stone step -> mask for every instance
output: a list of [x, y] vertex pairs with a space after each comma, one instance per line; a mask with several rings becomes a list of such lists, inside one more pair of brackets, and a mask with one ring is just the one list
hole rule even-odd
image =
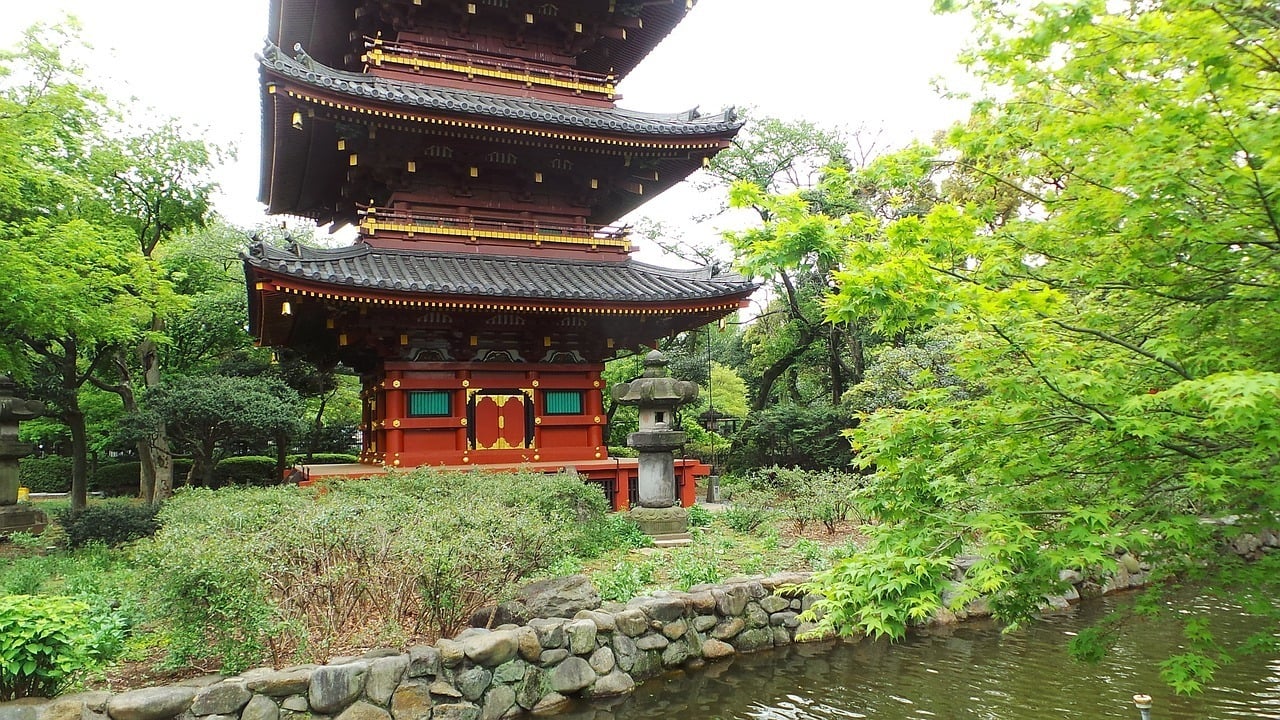
[[692, 536], [688, 533], [673, 533], [671, 534], [656, 535], [652, 537], [654, 546], [658, 548], [664, 548], [681, 547], [691, 545], [693, 541]]

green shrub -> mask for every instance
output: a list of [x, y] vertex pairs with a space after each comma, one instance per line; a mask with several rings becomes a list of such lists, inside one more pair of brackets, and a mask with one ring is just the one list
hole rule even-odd
[[276, 473], [276, 459], [264, 456], [242, 456], [224, 458], [215, 465], [213, 472], [215, 486], [238, 485], [262, 486], [280, 484], [281, 480]]
[[197, 663], [234, 671], [256, 662], [290, 662], [303, 647], [311, 658], [324, 657], [331, 648], [401, 643], [418, 636], [449, 636], [460, 630], [476, 609], [510, 595], [518, 584], [574, 556], [576, 550], [627, 536], [625, 531], [600, 532], [609, 517], [602, 492], [573, 476], [421, 471], [392, 473], [374, 480], [331, 480], [314, 489], [291, 486], [183, 490], [161, 508], [161, 532], [139, 550], [147, 586], [156, 588], [150, 614], [166, 625], [170, 664]]
[[94, 491], [103, 493], [106, 497], [135, 497], [139, 494], [140, 484], [140, 464], [137, 460], [127, 462], [111, 463], [100, 465], [92, 475], [88, 483], [88, 489]]
[[28, 488], [31, 492], [54, 493], [68, 492], [70, 490], [72, 473], [72, 458], [60, 456], [49, 456], [41, 458], [20, 458], [19, 463], [19, 484]]
[[736, 490], [731, 497], [731, 502], [721, 514], [721, 519], [728, 527], [739, 532], [751, 533], [775, 516], [771, 505], [777, 500], [773, 494], [765, 491], [753, 489]]
[[723, 457], [727, 472], [742, 473], [757, 468], [775, 465], [813, 470], [849, 467], [853, 460], [852, 447], [842, 432], [857, 425], [856, 417], [846, 407], [779, 405], [750, 415], [742, 428], [733, 438], [731, 451]]
[[682, 591], [686, 591], [691, 587], [696, 585], [717, 582], [724, 577], [719, 561], [715, 555], [708, 552], [705, 547], [692, 547], [686, 548], [675, 554], [673, 566], [676, 587]]
[[688, 508], [688, 518], [690, 527], [708, 527], [713, 523], [714, 517], [713, 513], [703, 505], [699, 504], [695, 504]]
[[125, 500], [96, 502], [79, 512], [64, 510], [57, 513], [57, 520], [66, 532], [70, 547], [81, 547], [91, 543], [101, 543], [107, 546], [114, 546], [152, 535], [158, 530], [157, 507], [143, 503]]
[[594, 558], [612, 550], [623, 550], [652, 546], [652, 539], [643, 532], [636, 523], [621, 513], [605, 512], [576, 528], [571, 543], [572, 551], [579, 557], [587, 559]]
[[305, 464], [354, 464], [359, 462], [358, 456], [352, 454], [340, 453], [315, 453], [309, 461], [304, 454], [299, 454], [289, 455], [286, 462], [290, 465]]
[[644, 588], [655, 581], [655, 567], [647, 562], [637, 563], [624, 561], [614, 565], [611, 570], [596, 572], [590, 579], [604, 601], [624, 602], [639, 595]]
[[858, 473], [835, 470], [810, 471], [797, 468], [773, 467], [756, 469], [733, 481], [730, 487], [747, 489], [773, 495], [775, 503], [801, 533], [809, 522], [821, 522], [829, 533], [834, 533], [840, 523], [846, 521], [853, 511], [852, 497], [855, 491], [865, 485], [866, 478]]
[[[90, 478], [88, 486], [90, 490], [103, 493], [106, 497], [138, 497], [140, 490], [140, 463], [136, 461], [106, 463], [100, 465]], [[192, 463], [189, 458], [172, 458], [171, 470], [174, 488], [184, 486]]]
[[71, 685], [81, 674], [98, 666], [102, 658], [97, 648], [88, 605], [72, 598], [53, 596], [9, 595], [0, 597], [0, 702], [26, 697], [53, 697]]

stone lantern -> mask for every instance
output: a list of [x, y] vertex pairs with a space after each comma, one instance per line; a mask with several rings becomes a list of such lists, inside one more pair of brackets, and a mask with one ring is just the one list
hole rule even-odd
[[43, 531], [48, 519], [42, 511], [18, 505], [18, 459], [32, 452], [32, 445], [18, 441], [19, 422], [32, 419], [44, 413], [44, 405], [37, 401], [29, 401], [15, 396], [16, 386], [9, 377], [0, 375], [0, 536], [19, 531], [36, 532]]
[[646, 356], [644, 374], [634, 381], [616, 384], [612, 389], [613, 399], [619, 404], [637, 406], [639, 416], [639, 430], [628, 435], [627, 444], [639, 452], [638, 475], [639, 504], [629, 514], [647, 534], [657, 537], [671, 536], [675, 539], [683, 535], [688, 529], [688, 512], [678, 504], [673, 451], [685, 442], [686, 434], [673, 428], [675, 408], [697, 400], [699, 388], [696, 384], [667, 377], [665, 369], [668, 363], [663, 354], [655, 350]]

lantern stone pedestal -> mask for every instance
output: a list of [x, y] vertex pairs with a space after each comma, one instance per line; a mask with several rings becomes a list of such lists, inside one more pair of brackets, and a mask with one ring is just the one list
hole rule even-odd
[[659, 351], [652, 351], [645, 359], [645, 373], [634, 381], [616, 384], [611, 391], [618, 404], [638, 406], [639, 430], [628, 435], [627, 444], [639, 452], [638, 479], [638, 505], [628, 515], [659, 546], [686, 544], [692, 540], [688, 534], [688, 513], [677, 501], [673, 451], [685, 443], [686, 433], [671, 429], [675, 408], [697, 399], [698, 385], [666, 377], [666, 359]]
[[44, 412], [43, 404], [35, 401], [28, 401], [14, 396], [15, 384], [7, 376], [0, 376], [0, 537], [7, 536], [15, 532], [41, 533], [47, 525], [48, 520], [46, 514], [27, 505], [17, 504], [19, 482], [18, 473], [18, 459], [31, 453], [32, 445], [18, 441], [19, 422], [37, 417]]

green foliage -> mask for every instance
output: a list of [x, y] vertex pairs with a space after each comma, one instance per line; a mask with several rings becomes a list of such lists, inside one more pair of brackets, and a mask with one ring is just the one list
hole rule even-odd
[[703, 505], [699, 504], [694, 504], [688, 508], [688, 517], [690, 527], [709, 527], [712, 523], [714, 519], [714, 514]]
[[741, 474], [755, 468], [773, 466], [794, 467], [812, 470], [848, 467], [853, 461], [852, 447], [841, 433], [856, 423], [851, 413], [841, 408], [821, 405], [805, 406], [786, 404], [753, 413], [733, 439], [732, 447], [725, 459], [726, 471]]
[[[103, 493], [107, 497], [137, 497], [140, 489], [140, 462], [134, 461], [101, 463], [93, 472], [89, 480], [88, 489]], [[191, 459], [175, 457], [171, 459], [171, 470], [175, 487], [183, 485], [192, 464]]]
[[594, 516], [576, 535], [573, 550], [576, 556], [585, 559], [597, 557], [608, 551], [632, 549], [652, 546], [652, 540], [631, 520], [623, 514], [607, 512]]
[[216, 156], [202, 140], [188, 138], [172, 121], [152, 128], [123, 128], [115, 108], [70, 59], [80, 44], [74, 27], [34, 26], [26, 31], [16, 50], [0, 52], [0, 165], [6, 169], [0, 184], [0, 239], [6, 251], [0, 257], [0, 293], [5, 299], [0, 346], [0, 364], [33, 390], [66, 429], [72, 457], [72, 503], [84, 507], [90, 445], [101, 448], [108, 433], [92, 433], [81, 400], [92, 375], [106, 386], [120, 379], [110, 368], [153, 329], [156, 321], [182, 304], [149, 256], [156, 243], [172, 231], [203, 222], [213, 187], [206, 177]]
[[137, 460], [128, 462], [108, 463], [99, 465], [93, 473], [89, 481], [89, 489], [100, 492], [109, 497], [130, 497], [137, 496], [139, 492], [140, 464]]
[[704, 545], [695, 545], [677, 551], [672, 559], [672, 567], [677, 589], [685, 591], [696, 585], [718, 582], [724, 578], [720, 560], [714, 550]]
[[70, 598], [53, 596], [0, 595], [0, 702], [26, 697], [53, 697], [68, 687], [86, 672], [98, 666], [103, 659], [90, 618], [90, 608], [84, 603]]
[[846, 635], [858, 630], [874, 637], [902, 638], [910, 624], [923, 622], [942, 606], [942, 592], [945, 577], [950, 571], [949, 558], [917, 555], [911, 551], [920, 548], [917, 544], [902, 552], [877, 544], [862, 552], [839, 561], [830, 569], [817, 572], [804, 589], [819, 592], [824, 596], [801, 617], [819, 623], [819, 630], [835, 630]]
[[756, 469], [736, 482], [758, 491], [770, 493], [778, 507], [782, 508], [787, 518], [802, 531], [809, 522], [821, 522], [830, 534], [835, 533], [837, 525], [848, 520], [854, 509], [853, 500], [856, 491], [865, 485], [865, 477], [859, 474], [832, 470], [812, 471], [775, 467]]
[[720, 515], [720, 520], [726, 525], [736, 531], [746, 533], [753, 533], [777, 514], [774, 508], [778, 497], [772, 492], [748, 487], [740, 489], [731, 489], [730, 503]]
[[28, 488], [31, 492], [52, 493], [68, 492], [71, 485], [71, 458], [62, 456], [51, 455], [43, 458], [28, 457], [19, 459], [19, 484]]
[[650, 562], [623, 561], [616, 564], [610, 570], [597, 572], [591, 575], [591, 581], [604, 601], [623, 602], [642, 594], [643, 590], [654, 583], [656, 575], [655, 568]]
[[299, 401], [297, 393], [280, 381], [266, 376], [245, 377], [212, 375], [198, 378], [171, 377], [146, 392], [144, 404], [146, 411], [135, 419], [136, 427], [144, 433], [163, 422], [175, 447], [191, 454], [195, 479], [208, 484], [214, 482], [213, 469], [231, 443], [251, 444], [266, 439], [282, 440], [295, 435], [300, 428], [296, 405]]
[[80, 547], [93, 543], [101, 543], [110, 547], [153, 535], [158, 530], [157, 509], [154, 505], [131, 501], [104, 501], [94, 503], [79, 511], [67, 510], [57, 514], [57, 521], [65, 529], [70, 547]]
[[260, 456], [241, 456], [237, 457], [227, 457], [218, 461], [213, 470], [214, 486], [219, 487], [226, 485], [266, 485], [279, 484], [282, 480], [276, 476], [276, 460], [270, 457]]
[[142, 549], [148, 584], [156, 588], [150, 613], [166, 625], [171, 665], [208, 661], [233, 670], [268, 659], [286, 662], [302, 647], [313, 656], [323, 656], [329, 647], [401, 642], [420, 635], [450, 635], [461, 629], [475, 610], [509, 594], [520, 581], [543, 572], [579, 552], [596, 552], [625, 542], [630, 533], [608, 517], [603, 493], [575, 477], [534, 474], [442, 473], [424, 469], [367, 481], [333, 481], [318, 491], [291, 486], [183, 490], [162, 507], [162, 530]]
[[291, 465], [304, 463], [309, 464], [352, 464], [360, 462], [358, 456], [345, 453], [314, 453], [308, 461], [304, 454], [294, 454], [288, 456], [287, 463]]
[[[951, 401], [965, 400], [977, 393], [975, 386], [956, 375], [951, 362], [951, 349], [954, 341], [938, 330], [900, 345], [878, 347], [871, 355], [864, 380], [851, 388], [842, 399], [855, 412], [869, 413], [882, 408], [906, 408], [910, 398], [918, 398], [922, 401], [936, 402], [940, 399]], [[947, 392], [924, 393], [930, 389], [941, 389]]]
[[[1169, 572], [1190, 571], [1211, 585], [1224, 585], [1236, 569], [1217, 555], [1213, 528], [1199, 522], [1203, 516], [1240, 515], [1246, 530], [1273, 522], [1280, 512], [1274, 469], [1280, 453], [1280, 224], [1280, 126], [1273, 118], [1275, 57], [1280, 56], [1280, 18], [1255, 3], [1212, 4], [1189, 0], [1144, 4], [1087, 2], [1016, 7], [1009, 1], [965, 2], [977, 19], [979, 42], [965, 57], [986, 85], [967, 122], [950, 129], [933, 163], [947, 171], [946, 201], [881, 220], [845, 220], [837, 293], [825, 299], [829, 321], [860, 323], [889, 338], [935, 327], [948, 338], [950, 381], [943, 382], [937, 365], [874, 390], [863, 408], [893, 406], [866, 416], [851, 434], [860, 462], [875, 478], [856, 498], [861, 512], [879, 521], [867, 552], [839, 563], [815, 583], [828, 597], [826, 623], [888, 634], [935, 604], [935, 564], [962, 550], [982, 557], [960, 587], [957, 602], [988, 593], [999, 618], [1014, 624], [1030, 617], [1062, 569], [1108, 568], [1119, 550], [1134, 552]], [[1189, 639], [1192, 647], [1163, 666], [1164, 677], [1182, 692], [1203, 686], [1221, 656]], [[1274, 595], [1277, 580], [1258, 564], [1242, 571], [1244, 593]], [[825, 229], [824, 220], [795, 214], [792, 226]]]

